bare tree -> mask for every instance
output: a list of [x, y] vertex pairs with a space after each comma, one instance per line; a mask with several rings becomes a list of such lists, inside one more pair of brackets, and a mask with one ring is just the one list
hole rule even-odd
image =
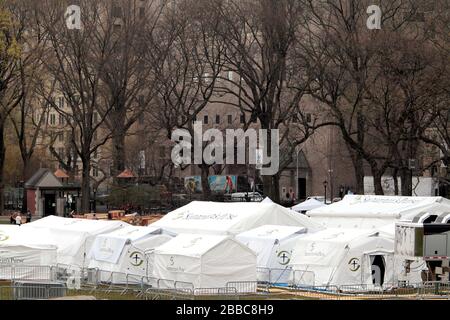
[[80, 1], [80, 6], [83, 11], [83, 22], [81, 30], [73, 30], [66, 28], [64, 17], [65, 8], [53, 2], [43, 8], [42, 16], [49, 35], [51, 49], [48, 55], [44, 57], [46, 68], [55, 79], [57, 84], [56, 91], [63, 95], [68, 107], [57, 104], [53, 98], [48, 100], [54, 109], [66, 119], [73, 145], [82, 163], [82, 180], [81, 184], [82, 198], [82, 211], [89, 211], [91, 193], [90, 193], [92, 155], [111, 138], [111, 132], [102, 129], [113, 106], [104, 104], [102, 99], [104, 90], [103, 76], [108, 65], [117, 63], [115, 52], [122, 44], [119, 38], [115, 37], [114, 24], [110, 22], [112, 15], [112, 9], [101, 1]]
[[[42, 106], [39, 105], [40, 101], [37, 89], [44, 80], [42, 75], [45, 73], [41, 60], [46, 48], [46, 35], [36, 15], [36, 3], [28, 0], [24, 0], [10, 3], [9, 7], [14, 19], [16, 26], [27, 32], [21, 43], [23, 47], [22, 53], [18, 61], [18, 71], [20, 74], [20, 78], [15, 84], [22, 92], [22, 98], [18, 106], [14, 111], [10, 113], [10, 118], [14, 132], [17, 138], [19, 148], [22, 162], [22, 181], [25, 183], [30, 176], [30, 169], [31, 161], [33, 156], [43, 129], [47, 114], [47, 103]], [[22, 212], [26, 212], [27, 208], [27, 197], [24, 195], [22, 205]]]
[[4, 206], [4, 168], [6, 152], [5, 141], [5, 126], [8, 118], [12, 111], [18, 106], [22, 99], [23, 95], [23, 89], [20, 85], [21, 75], [19, 65], [19, 61], [22, 51], [21, 43], [24, 33], [23, 25], [16, 24], [15, 18], [8, 7], [8, 3], [1, 1], [0, 6], [0, 17], [1, 21], [0, 34], [0, 214], [3, 210]]
[[[280, 159], [280, 170], [284, 169], [291, 161], [296, 147], [306, 141], [317, 128], [325, 124], [319, 123], [320, 118], [309, 119], [308, 113], [315, 115], [314, 109], [307, 110], [301, 103], [307, 92], [309, 77], [307, 71], [308, 62], [302, 43], [303, 37], [301, 25], [306, 22], [302, 19], [303, 5], [301, 1], [286, 0], [280, 1], [269, 0], [255, 1], [230, 1], [225, 2], [215, 1], [209, 2], [210, 11], [214, 13], [214, 19], [221, 22], [214, 29], [226, 47], [225, 56], [225, 66], [236, 77], [223, 77], [221, 84], [215, 90], [228, 99], [224, 102], [241, 109], [242, 113], [250, 115], [248, 123], [259, 121], [262, 129], [279, 129], [280, 133], [281, 154], [287, 156]], [[264, 192], [275, 201], [279, 201], [279, 174], [263, 177]], [[269, 137], [267, 152], [269, 156], [271, 141]]]
[[144, 117], [145, 110], [150, 108], [156, 90], [151, 71], [153, 66], [149, 66], [145, 64], [146, 51], [151, 51], [155, 56], [156, 52], [153, 47], [152, 36], [159, 24], [164, 6], [157, 1], [151, 1], [142, 6], [137, 6], [143, 2], [137, 1], [120, 0], [112, 4], [113, 13], [108, 22], [113, 29], [115, 23], [117, 29], [114, 33], [114, 37], [117, 44], [111, 52], [111, 62], [106, 64], [101, 75], [101, 80], [105, 85], [102, 94], [103, 104], [110, 110], [105, 119], [105, 124], [111, 133], [113, 167], [112, 174], [115, 178], [126, 166], [126, 137], [137, 132], [131, 128], [139, 118]]
[[[173, 8], [168, 8], [165, 12], [164, 24], [159, 31], [163, 32], [147, 42], [152, 44], [153, 50], [149, 50], [148, 62], [154, 66], [154, 76], [158, 92], [155, 99], [156, 108], [152, 111], [157, 127], [164, 130], [170, 140], [174, 129], [186, 129], [194, 138], [194, 123], [198, 115], [210, 102], [215, 93], [215, 88], [224, 63], [223, 58], [224, 47], [215, 33], [211, 32], [208, 23], [208, 9], [196, 1], [186, 1]], [[203, 192], [207, 198], [210, 194], [208, 179], [210, 166], [202, 160], [202, 164], [198, 164], [202, 172], [202, 182]]]
[[[411, 87], [407, 77], [400, 76], [395, 79], [390, 78], [391, 82], [380, 86], [381, 70], [387, 71], [385, 58], [395, 59], [407, 53], [408, 47], [404, 45], [407, 41], [406, 36], [411, 29], [408, 23], [411, 17], [417, 14], [418, 8], [410, 1], [382, 1], [380, 5], [383, 9], [382, 30], [367, 30], [366, 23], [368, 17], [366, 10], [371, 3], [365, 1], [343, 0], [331, 0], [322, 2], [307, 1], [307, 16], [310, 20], [307, 31], [310, 57], [316, 62], [311, 70], [314, 74], [314, 80], [311, 84], [311, 94], [330, 108], [330, 114], [351, 152], [358, 185], [358, 192], [362, 192], [364, 173], [362, 164], [367, 162], [373, 175], [375, 194], [383, 194], [381, 179], [388, 168], [396, 167], [395, 161], [398, 165], [402, 141], [417, 139], [417, 134], [423, 126], [416, 126], [407, 131], [407, 121], [400, 114], [406, 115], [412, 110], [406, 87]], [[394, 102], [394, 95], [405, 107], [402, 112]], [[400, 78], [404, 81], [403, 95], [399, 92], [403, 88], [396, 81]], [[409, 72], [406, 62], [398, 73]], [[383, 113], [388, 105], [394, 113]], [[395, 41], [401, 41], [402, 45], [395, 45]], [[409, 138], [405, 138], [405, 132], [409, 132]], [[409, 80], [414, 79], [414, 74], [410, 72], [411, 78]], [[383, 57], [383, 51], [387, 48], [387, 52]], [[376, 95], [372, 92], [379, 89]], [[419, 109], [416, 104], [414, 110]]]

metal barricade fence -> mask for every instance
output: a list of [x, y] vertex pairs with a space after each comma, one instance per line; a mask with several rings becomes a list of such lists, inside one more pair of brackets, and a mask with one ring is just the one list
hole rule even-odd
[[271, 272], [269, 268], [263, 267], [257, 267], [257, 281], [260, 283], [265, 284], [269, 284], [271, 276], [270, 277]]
[[2, 264], [0, 264], [0, 280], [9, 280], [9, 281], [13, 279], [14, 270], [12, 265]]
[[309, 299], [332, 300], [336, 300], [340, 298], [339, 288], [337, 286], [329, 285], [324, 286], [304, 286], [294, 287], [291, 289], [295, 294], [303, 297]]
[[257, 281], [261, 284], [270, 286], [277, 285], [287, 285], [292, 277], [292, 267], [280, 268], [275, 268], [257, 267]]
[[290, 285], [296, 287], [314, 287], [315, 285], [315, 274], [313, 271], [301, 270], [292, 270], [291, 273], [292, 276], [290, 281], [289, 282]]
[[148, 277], [143, 277], [143, 285], [144, 289], [147, 288], [157, 288], [158, 283], [158, 279], [153, 277], [150, 277], [146, 276]]
[[226, 287], [229, 288], [234, 288], [236, 289], [238, 294], [254, 294], [258, 292], [258, 282], [256, 281], [232, 281], [226, 283]]
[[181, 281], [175, 281], [174, 286], [175, 289], [178, 290], [182, 289], [183, 290], [185, 289], [194, 290], [194, 287], [193, 283]]
[[157, 288], [160, 289], [175, 289], [175, 281], [173, 280], [162, 279], [158, 279], [157, 282]]
[[193, 291], [189, 289], [180, 289], [178, 290], [172, 289], [150, 288], [145, 291], [145, 292], [142, 296], [147, 300], [179, 300], [177, 299], [186, 300], [188, 299], [193, 300], [194, 298]]
[[0, 280], [6, 280], [10, 281], [19, 280], [54, 280], [54, 271], [51, 266], [28, 265], [0, 265]]
[[97, 281], [98, 285], [102, 286], [106, 286], [110, 285], [113, 281], [113, 272], [111, 271], [102, 270], [98, 270]]
[[12, 267], [13, 274], [12, 272], [12, 280], [53, 280], [54, 278], [52, 272], [52, 268], [48, 266], [40, 266], [22, 265]]
[[421, 298], [429, 297], [432, 296], [450, 299], [450, 282], [426, 281], [428, 282], [424, 282], [420, 289], [420, 293]]
[[64, 284], [60, 284], [50, 283], [46, 285], [41, 283], [29, 283], [31, 282], [18, 283], [16, 282], [12, 288], [12, 295], [14, 300], [43, 300], [62, 297], [66, 296], [67, 290], [66, 286]]
[[90, 287], [96, 289], [99, 283], [99, 269], [97, 268], [83, 268], [81, 274], [81, 286], [84, 287]]
[[237, 289], [233, 287], [224, 287], [222, 288], [195, 288], [193, 291], [194, 296], [199, 297], [206, 297], [204, 296], [213, 297], [217, 297], [220, 299], [224, 297], [226, 297], [226, 299], [239, 299], [239, 297]]
[[54, 276], [55, 280], [63, 282], [67, 282], [70, 280], [76, 280], [81, 282], [81, 280], [82, 268], [81, 268], [77, 266], [73, 266], [61, 264], [58, 264], [53, 268], [54, 272]]
[[359, 284], [361, 285], [342, 285], [338, 286], [339, 298], [344, 300], [349, 299], [353, 300], [356, 299], [379, 299], [383, 297], [384, 290], [381, 286], [377, 285]]
[[[290, 279], [285, 291], [308, 298], [321, 299], [450, 299], [450, 282], [424, 282], [414, 284], [408, 283], [385, 283], [381, 286], [374, 284], [342, 285], [336, 286], [315, 286], [315, 272], [302, 270], [257, 268], [258, 281], [229, 281], [224, 288], [194, 288], [193, 284], [189, 282], [170, 280], [125, 273], [105, 271], [94, 268], [82, 268], [75, 266], [59, 264], [55, 266], [9, 265], [2, 264], [0, 268], [0, 279], [17, 283], [8, 290], [0, 286], [0, 299], [5, 296], [12, 295], [18, 299], [48, 299], [47, 297], [59, 296], [62, 291], [61, 287], [72, 292], [86, 292], [87, 287], [91, 289], [90, 293], [100, 293], [114, 297], [127, 294], [125, 298], [147, 299], [156, 297], [163, 298], [186, 297], [190, 293], [194, 296], [208, 296], [208, 298], [224, 297], [228, 299], [237, 298], [241, 295], [248, 295], [261, 293], [261, 289], [258, 285], [276, 286], [283, 292], [283, 287], [278, 285], [281, 278]], [[52, 290], [61, 290], [53, 294]]]

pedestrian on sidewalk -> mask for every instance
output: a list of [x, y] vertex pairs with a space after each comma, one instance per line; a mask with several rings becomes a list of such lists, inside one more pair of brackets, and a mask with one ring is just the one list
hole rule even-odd
[[20, 213], [18, 213], [15, 219], [16, 225], [21, 226], [22, 222], [22, 217], [21, 219]]

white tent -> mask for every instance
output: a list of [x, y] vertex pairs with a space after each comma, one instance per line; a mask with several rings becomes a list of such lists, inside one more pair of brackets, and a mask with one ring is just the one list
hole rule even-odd
[[258, 281], [277, 283], [287, 283], [288, 281], [290, 268], [288, 266], [291, 257], [292, 251], [298, 237], [305, 234], [306, 229], [301, 227], [278, 226], [266, 225], [242, 233], [236, 236], [236, 240], [247, 246], [251, 249], [256, 252], [257, 256], [258, 275]]
[[375, 229], [399, 221], [411, 221], [418, 214], [424, 212], [431, 214], [438, 214], [450, 211], [450, 200], [440, 197], [407, 197], [373, 196], [346, 195], [343, 200], [330, 205], [309, 211], [307, 214], [314, 221], [320, 223], [324, 226], [330, 228], [352, 228]]
[[[185, 234], [181, 234], [170, 241], [155, 249], [153, 255], [154, 266], [153, 270], [153, 274], [156, 278], [180, 282], [180, 286], [190, 287], [192, 285], [195, 289], [202, 288], [225, 288], [229, 282], [256, 281], [256, 255], [252, 250], [227, 236]], [[237, 288], [238, 291], [246, 288]]]
[[157, 247], [172, 239], [171, 235], [165, 234], [160, 228], [132, 226], [127, 226], [106, 234], [102, 234], [96, 237], [89, 254], [90, 261], [89, 268], [95, 268], [101, 270], [100, 277], [101, 281], [116, 283], [124, 283], [127, 279], [125, 274], [128, 274], [128, 282], [140, 281], [139, 276], [149, 276], [152, 272], [152, 266], [147, 255]]
[[[331, 228], [315, 233], [306, 235], [298, 239], [292, 255], [291, 264], [293, 271], [290, 279], [299, 285], [332, 286], [358, 285], [362, 284], [370, 286], [375, 284], [387, 287], [395, 284], [401, 271], [401, 261], [397, 261], [394, 255], [394, 239], [382, 232], [360, 229], [335, 229]], [[417, 281], [420, 277], [420, 272], [410, 274], [410, 281]]]
[[262, 203], [273, 203], [273, 201], [268, 197], [264, 198], [261, 202]]
[[94, 241], [96, 236], [119, 229], [129, 225], [121, 221], [109, 221], [65, 218], [53, 216], [49, 216], [22, 226], [24, 232], [28, 232], [32, 231], [45, 236], [45, 242], [57, 246], [57, 262], [61, 264], [82, 267], [88, 267], [87, 255]]
[[56, 264], [57, 250], [56, 246], [47, 244], [43, 238], [38, 236], [38, 234], [30, 232], [26, 233], [22, 228], [18, 226], [0, 225], [0, 279], [11, 279], [12, 273], [11, 265], [14, 267], [14, 277], [17, 279], [37, 279], [44, 280], [50, 277], [50, 273], [38, 272], [40, 273], [33, 272], [32, 268], [26, 266], [50, 266]]
[[292, 210], [303, 213], [304, 212], [308, 211], [325, 206], [326, 206], [324, 203], [312, 198], [307, 200], [292, 207]]
[[305, 227], [310, 231], [315, 231], [323, 228], [319, 224], [314, 222], [309, 218], [305, 216], [297, 214], [291, 210], [285, 208], [274, 203], [226, 203], [204, 202], [194, 201], [189, 204], [169, 213], [158, 221], [152, 224], [152, 226], [162, 228], [177, 233], [195, 233], [223, 235], [235, 235], [248, 230], [264, 225], [279, 225]]

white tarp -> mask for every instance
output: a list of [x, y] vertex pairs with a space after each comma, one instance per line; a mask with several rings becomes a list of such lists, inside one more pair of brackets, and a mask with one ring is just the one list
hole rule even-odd
[[[153, 263], [154, 265], [153, 274], [156, 278], [182, 282], [193, 285], [194, 288], [225, 288], [228, 282], [256, 281], [256, 255], [252, 250], [227, 236], [223, 236], [200, 234], [181, 234], [170, 241], [155, 249], [153, 255]], [[245, 288], [237, 288], [237, 290], [245, 290]]]
[[427, 212], [437, 214], [450, 211], [450, 200], [440, 197], [407, 197], [375, 196], [347, 195], [343, 200], [330, 205], [309, 211], [307, 214], [313, 221], [320, 223], [324, 226], [330, 228], [353, 228], [376, 229], [386, 225], [392, 224], [396, 221], [411, 221], [418, 214]]
[[324, 203], [315, 199], [312, 198], [307, 200], [292, 207], [292, 211], [293, 210], [297, 212], [303, 212], [308, 211], [325, 206], [326, 206]]
[[18, 226], [0, 225], [0, 279], [11, 279], [12, 275], [16, 279], [35, 279], [44, 280], [50, 277], [50, 272], [37, 272], [32, 268], [26, 266], [50, 266], [56, 264], [57, 250], [56, 246], [50, 245], [45, 243], [45, 238], [39, 237], [39, 234], [28, 232], [24, 232], [24, 229]]
[[[374, 283], [388, 287], [396, 283], [402, 270], [401, 265], [402, 261], [397, 259], [394, 255], [394, 239], [382, 232], [360, 229], [335, 229], [331, 228], [315, 233], [306, 235], [298, 239], [293, 252], [291, 263], [293, 271], [291, 280], [301, 285], [325, 286], [330, 285], [338, 286], [353, 285], [373, 285]], [[410, 281], [420, 281], [420, 270], [418, 272], [410, 274]]]
[[85, 267], [88, 265], [87, 256], [94, 241], [96, 236], [119, 229], [129, 225], [121, 221], [110, 221], [64, 218], [54, 216], [50, 216], [21, 226], [26, 232], [32, 231], [44, 235], [46, 239], [45, 242], [57, 246], [57, 262], [61, 264]]
[[152, 267], [149, 254], [157, 247], [172, 239], [172, 235], [164, 234], [160, 228], [132, 226], [127, 226], [112, 232], [97, 236], [94, 242], [89, 255], [90, 259], [89, 268], [95, 268], [102, 270], [100, 280], [105, 282], [122, 283], [126, 281], [125, 274], [134, 275], [128, 277], [128, 282], [138, 281], [137, 276], [146, 276], [151, 275]]
[[258, 281], [277, 283], [287, 283], [289, 276], [289, 270], [288, 266], [290, 261], [293, 248], [298, 237], [305, 234], [306, 229], [301, 227], [278, 226], [270, 225], [266, 225], [242, 233], [236, 236], [235, 239], [253, 250], [257, 255], [258, 277]]
[[235, 235], [248, 230], [264, 225], [279, 225], [305, 227], [310, 231], [316, 231], [322, 229], [320, 225], [307, 217], [296, 213], [274, 203], [226, 203], [204, 202], [194, 201], [189, 204], [169, 213], [158, 221], [152, 224], [152, 226], [178, 233], [204, 233], [220, 235]]
[[273, 201], [268, 197], [264, 198], [261, 202], [262, 203], [273, 203]]

